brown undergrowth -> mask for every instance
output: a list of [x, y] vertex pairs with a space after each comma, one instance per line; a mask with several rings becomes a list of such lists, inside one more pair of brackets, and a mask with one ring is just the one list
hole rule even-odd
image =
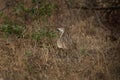
[[[5, 21], [9, 18], [13, 20], [11, 23], [11, 21], [6, 24], [4, 24], [4, 27], [0, 29], [0, 79], [7, 80], [119, 80], [120, 70], [119, 54], [120, 50], [119, 48], [120, 40], [119, 36], [118, 35], [115, 41], [111, 36], [111, 30], [105, 27], [99, 20], [95, 12], [87, 11], [81, 11], [74, 9], [69, 10], [64, 1], [62, 1], [56, 0], [58, 1], [50, 0], [56, 3], [55, 4], [57, 3], [57, 11], [55, 8], [55, 11], [51, 12], [43, 9], [44, 11], [52, 13], [50, 14], [52, 15], [46, 18], [47, 14], [43, 12], [42, 17], [44, 13], [46, 15], [44, 16], [41, 21], [41, 16], [40, 14], [40, 19], [36, 19], [36, 17], [37, 13], [36, 15], [32, 17], [30, 16], [26, 16], [30, 13], [20, 12], [22, 18], [15, 15], [14, 12], [11, 12], [13, 7], [9, 7], [9, 8], [5, 10], [4, 14], [5, 16], [6, 14], [7, 18], [2, 18], [0, 19], [2, 26], [4, 22], [5, 19]], [[56, 44], [57, 39], [59, 38], [59, 34], [57, 30], [58, 27], [64, 27], [65, 29], [69, 34], [69, 35], [74, 42], [76, 48], [74, 48], [70, 50], [59, 49]], [[21, 28], [17, 28], [17, 29], [13, 27], [14, 25], [18, 27], [21, 26], [22, 28], [22, 32], [18, 33]], [[30, 3], [29, 0], [26, 4]], [[11, 14], [9, 16], [9, 10]], [[9, 29], [9, 26], [13, 26], [11, 27]], [[33, 22], [34, 17], [35, 19]], [[119, 35], [118, 33], [115, 34]]]

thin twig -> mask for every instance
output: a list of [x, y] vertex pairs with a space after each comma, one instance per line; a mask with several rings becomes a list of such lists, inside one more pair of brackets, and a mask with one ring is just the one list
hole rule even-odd
[[76, 6], [71, 8], [75, 8], [78, 9], [91, 10], [119, 10], [120, 8], [120, 6], [116, 7], [117, 6], [105, 7], [96, 7], [90, 8], [82, 6]]
[[6, 9], [6, 5], [4, 8], [0, 9], [0, 12], [4, 11]]

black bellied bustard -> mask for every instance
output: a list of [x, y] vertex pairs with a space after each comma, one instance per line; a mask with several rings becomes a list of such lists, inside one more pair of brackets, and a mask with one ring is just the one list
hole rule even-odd
[[57, 44], [58, 48], [67, 49], [71, 49], [72, 47], [73, 42], [68, 33], [67, 32], [66, 30], [65, 32], [65, 28], [56, 28], [59, 30], [60, 34], [60, 36], [58, 40], [57, 39]]

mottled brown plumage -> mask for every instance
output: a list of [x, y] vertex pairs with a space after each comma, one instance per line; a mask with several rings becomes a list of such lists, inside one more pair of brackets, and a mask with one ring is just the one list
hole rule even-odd
[[58, 40], [57, 39], [57, 44], [58, 48], [66, 49], [70, 49], [72, 47], [72, 43], [73, 43], [71, 38], [70, 37], [68, 33], [65, 29], [66, 28], [58, 28], [58, 29], [60, 32], [60, 36]]

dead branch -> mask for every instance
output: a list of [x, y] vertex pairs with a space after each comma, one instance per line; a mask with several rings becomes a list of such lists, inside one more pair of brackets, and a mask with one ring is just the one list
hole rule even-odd
[[82, 6], [80, 7], [81, 6], [76, 6], [71, 8], [78, 9], [91, 10], [119, 10], [120, 8], [120, 6], [116, 7], [117, 6], [107, 7], [96, 7], [90, 8]]

